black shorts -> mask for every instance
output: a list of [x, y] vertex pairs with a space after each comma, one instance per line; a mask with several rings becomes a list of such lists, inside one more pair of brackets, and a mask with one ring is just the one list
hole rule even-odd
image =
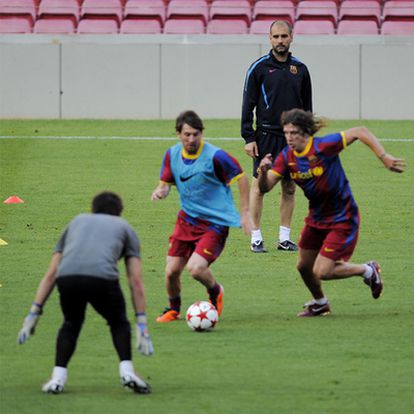
[[101, 278], [91, 276], [77, 275], [57, 277], [57, 285], [60, 295], [60, 302], [65, 321], [72, 322], [76, 324], [82, 324], [85, 316], [86, 307], [88, 303], [107, 321], [109, 325], [120, 325], [129, 323], [127, 317], [125, 300], [119, 284], [119, 280], [108, 280]]
[[282, 135], [275, 134], [265, 131], [261, 130], [257, 130], [256, 135], [256, 142], [258, 148], [259, 156], [253, 160], [253, 176], [257, 178], [257, 169], [263, 157], [268, 153], [272, 154], [273, 161], [277, 156], [283, 149], [287, 145], [285, 137]]

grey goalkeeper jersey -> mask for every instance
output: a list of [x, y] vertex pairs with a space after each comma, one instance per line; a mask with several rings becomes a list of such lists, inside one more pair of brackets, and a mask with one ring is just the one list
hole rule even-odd
[[60, 238], [54, 251], [62, 254], [62, 258], [58, 267], [57, 277], [62, 277], [70, 275], [88, 275], [112, 280], [118, 279], [119, 275], [117, 263], [119, 259], [134, 256], [140, 258], [140, 245], [136, 234], [127, 221], [120, 217], [106, 214], [80, 214], [71, 221]]

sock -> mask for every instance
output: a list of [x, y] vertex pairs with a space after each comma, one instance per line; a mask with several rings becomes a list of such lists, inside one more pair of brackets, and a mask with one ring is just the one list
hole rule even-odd
[[55, 366], [53, 369], [52, 375], [52, 379], [59, 380], [64, 383], [66, 382], [67, 376], [67, 368], [65, 367]]
[[279, 241], [282, 242], [288, 240], [290, 240], [290, 228], [282, 226], [280, 226], [279, 229]]
[[322, 306], [328, 303], [328, 299], [325, 297], [318, 299], [314, 299], [314, 302], [319, 305]]
[[258, 243], [263, 241], [263, 239], [262, 234], [260, 229], [256, 229], [258, 230], [252, 230], [251, 235], [251, 243]]
[[207, 290], [210, 299], [213, 303], [214, 304], [220, 292], [220, 285], [216, 282], [214, 286], [211, 288]]
[[180, 312], [181, 304], [181, 297], [179, 296], [175, 296], [177, 297], [171, 297], [169, 298], [170, 308], [178, 312]]
[[121, 361], [119, 365], [119, 373], [121, 377], [131, 373], [134, 373], [134, 368], [131, 360], [123, 360], [125, 361]]
[[369, 266], [366, 264], [362, 265], [364, 266], [365, 270], [363, 274], [362, 275], [366, 280], [370, 279], [373, 273], [373, 269]]

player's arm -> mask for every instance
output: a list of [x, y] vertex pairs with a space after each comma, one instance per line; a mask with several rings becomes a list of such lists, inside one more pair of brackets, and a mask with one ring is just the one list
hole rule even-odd
[[153, 191], [151, 196], [151, 200], [160, 200], [166, 198], [170, 192], [171, 186], [168, 182], [160, 181], [157, 187]]
[[271, 154], [267, 154], [261, 161], [257, 170], [258, 176], [258, 182], [259, 188], [262, 193], [266, 193], [270, 191], [283, 177], [272, 172], [271, 169], [273, 164], [273, 160]]
[[153, 355], [153, 347], [148, 330], [146, 312], [145, 314], [146, 305], [144, 285], [142, 275], [142, 266], [141, 261], [138, 257], [130, 256], [125, 260], [128, 281], [131, 293], [132, 301], [136, 317], [137, 350], [146, 356]]
[[245, 141], [245, 145], [244, 149], [246, 154], [251, 157], [254, 158], [258, 156], [258, 149], [256, 141], [256, 131], [253, 129], [254, 109], [257, 105], [259, 86], [254, 72], [249, 69], [246, 76], [243, 92], [241, 123], [241, 134]]
[[61, 259], [61, 253], [54, 253], [51, 260], [49, 267], [41, 281], [36, 292], [35, 299], [28, 314], [24, 320], [22, 328], [19, 333], [18, 338], [18, 343], [21, 344], [25, 343], [28, 338], [35, 333], [35, 329], [39, 318], [42, 313], [43, 307], [54, 288], [56, 281], [56, 275], [58, 266]]
[[357, 140], [359, 140], [369, 147], [374, 154], [381, 160], [385, 167], [391, 171], [400, 173], [404, 172], [406, 164], [404, 159], [396, 158], [390, 154], [386, 152], [384, 148], [375, 135], [369, 130], [365, 127], [356, 127], [346, 130], [342, 133], [345, 141], [346, 145], [350, 145]]
[[247, 178], [244, 172], [237, 181], [239, 191], [240, 201], [241, 226], [245, 234], [250, 234], [252, 225], [251, 222], [251, 218], [249, 208], [249, 183]]

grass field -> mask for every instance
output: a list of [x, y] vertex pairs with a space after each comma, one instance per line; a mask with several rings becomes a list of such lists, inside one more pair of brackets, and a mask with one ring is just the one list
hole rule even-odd
[[[379, 301], [372, 300], [368, 289], [358, 277], [324, 284], [333, 309], [329, 317], [303, 320], [295, 316], [309, 296], [295, 269], [296, 254], [279, 252], [274, 248], [277, 232], [279, 188], [266, 197], [262, 231], [270, 251], [267, 255], [254, 255], [249, 252], [249, 238], [238, 229], [232, 229], [224, 254], [211, 268], [225, 288], [225, 310], [214, 332], [203, 334], [190, 332], [184, 321], [160, 326], [153, 321], [166, 304], [163, 271], [168, 238], [178, 209], [178, 197], [174, 190], [166, 201], [150, 202], [151, 191], [157, 184], [162, 155], [174, 141], [162, 140], [101, 139], [33, 139], [37, 137], [137, 137], [174, 137], [172, 121], [0, 121], [0, 135], [20, 137], [0, 139], [1, 201], [12, 195], [22, 197], [24, 204], [0, 205], [0, 238], [9, 244], [1, 247], [0, 302], [2, 319], [0, 325], [0, 410], [2, 414], [78, 413], [99, 414], [125, 413], [160, 414], [387, 413], [414, 413], [414, 280], [413, 276], [414, 260], [413, 166], [414, 162], [413, 122], [363, 122], [380, 137], [398, 140], [383, 142], [388, 151], [407, 160], [408, 170], [403, 176], [388, 172], [365, 146], [359, 143], [346, 150], [341, 157], [361, 211], [362, 221], [359, 243], [352, 260], [361, 262], [375, 258], [382, 264], [386, 292]], [[56, 291], [50, 297], [35, 336], [23, 347], [16, 344], [17, 333], [33, 299], [35, 290], [47, 266], [56, 241], [67, 222], [76, 214], [89, 210], [90, 198], [105, 188], [121, 193], [125, 204], [124, 216], [137, 230], [143, 246], [143, 259], [151, 332], [155, 349], [155, 355], [148, 359], [134, 351], [134, 362], [138, 370], [153, 386], [153, 395], [141, 396], [130, 393], [119, 385], [118, 364], [107, 327], [94, 312], [89, 312], [74, 356], [69, 367], [69, 377], [64, 395], [42, 395], [40, 388], [51, 372], [54, 361], [55, 336], [62, 320]], [[206, 137], [238, 137], [238, 121], [206, 121]], [[183, 274], [183, 308], [206, 296], [203, 287]], [[212, 142], [236, 155], [250, 175], [250, 162], [244, 154], [242, 140], [225, 140]], [[298, 191], [292, 232], [296, 238], [299, 233], [307, 207], [303, 195]], [[335, 121], [326, 131], [342, 129], [361, 122]], [[130, 320], [133, 316], [122, 268], [122, 283], [127, 296]]]

